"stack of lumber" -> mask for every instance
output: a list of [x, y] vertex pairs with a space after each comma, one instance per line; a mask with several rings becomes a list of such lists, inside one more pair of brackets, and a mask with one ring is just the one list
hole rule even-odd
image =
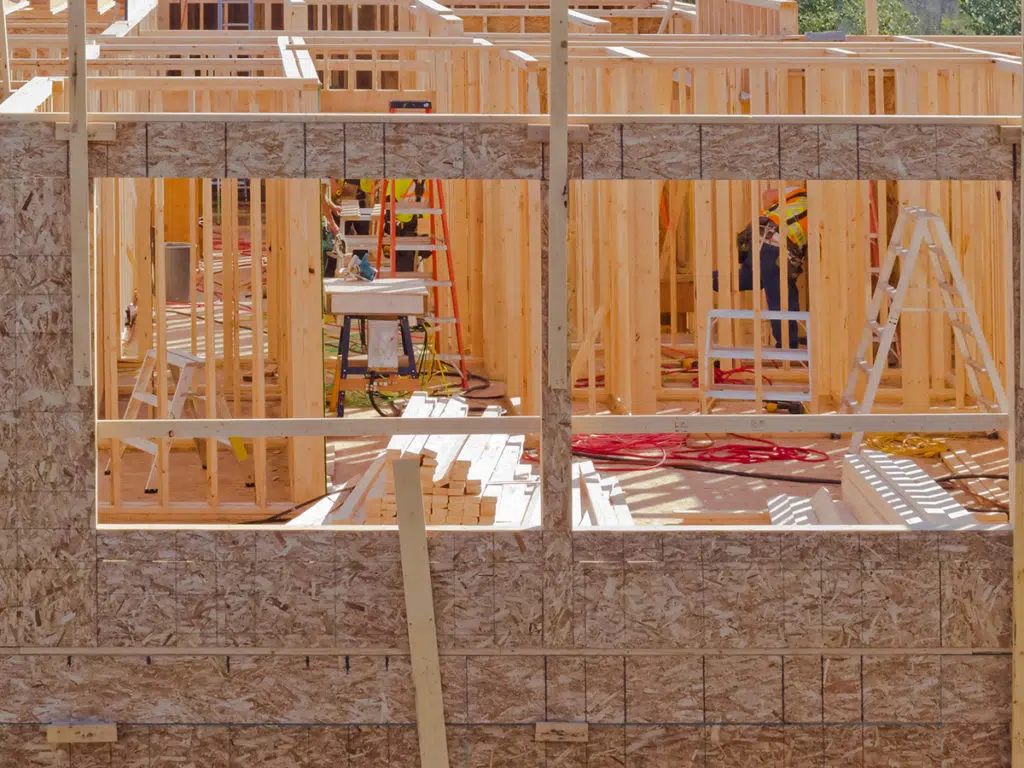
[[[540, 525], [540, 479], [530, 464], [524, 463], [525, 436], [496, 433], [471, 435], [449, 434], [397, 435], [391, 438], [386, 449], [362, 477], [345, 503], [346, 512], [336, 517], [338, 523], [396, 524], [397, 512], [392, 461], [398, 459], [418, 459], [426, 523], [434, 525], [484, 525], [526, 527]], [[574, 519], [578, 525], [632, 525], [632, 520], [617, 481], [601, 479], [590, 461], [574, 464]], [[410, 418], [468, 418], [468, 404], [461, 398], [432, 398], [421, 392], [413, 394], [402, 416]], [[486, 408], [482, 418], [496, 418], [502, 414], [498, 406]]]

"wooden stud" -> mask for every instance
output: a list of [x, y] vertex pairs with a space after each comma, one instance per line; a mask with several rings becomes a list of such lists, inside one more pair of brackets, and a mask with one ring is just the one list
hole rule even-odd
[[[88, 91], [86, 49], [86, 0], [71, 0], [68, 10], [68, 84], [70, 96], [69, 120], [70, 124], [69, 159], [71, 267], [73, 371], [73, 381], [76, 386], [90, 386], [92, 382], [92, 326], [89, 216], [90, 194], [87, 127], [88, 119]], [[0, 16], [6, 12], [0, 7]]]
[[[263, 302], [263, 270], [262, 179], [250, 179], [250, 227], [251, 257], [250, 262], [252, 349], [251, 363], [252, 385], [252, 412], [254, 418], [264, 418], [266, 414], [266, 391]], [[265, 438], [255, 438], [254, 443], [254, 476], [256, 505], [263, 508], [267, 502], [267, 447]]]
[[[166, 287], [166, 252], [164, 234], [164, 184], [162, 179], [155, 179], [153, 183], [154, 235], [154, 255], [156, 303], [156, 379], [157, 417], [161, 419], [169, 418], [167, 338], [168, 333]], [[160, 439], [157, 444], [158, 502], [162, 507], [170, 501], [169, 455], [170, 447], [168, 439]]]
[[0, 102], [4, 101], [12, 92], [11, 84], [10, 61], [5, 2], [4, 0], [0, 0]]
[[[202, 179], [201, 201], [203, 216], [203, 254], [204, 304], [205, 310], [204, 325], [205, 345], [204, 378], [205, 410], [207, 419], [214, 419], [217, 415], [217, 399], [218, 395], [216, 361], [216, 335], [213, 242], [214, 217], [213, 210], [213, 187], [210, 179]], [[206, 442], [206, 494], [207, 502], [210, 507], [216, 507], [219, 503], [218, 450], [217, 439], [210, 437]]]

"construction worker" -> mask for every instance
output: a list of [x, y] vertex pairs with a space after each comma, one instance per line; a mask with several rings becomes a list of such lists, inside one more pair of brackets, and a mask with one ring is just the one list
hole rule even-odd
[[[394, 195], [396, 207], [409, 198], [419, 201], [423, 198], [423, 184], [420, 180], [406, 179], [399, 179], [388, 183], [389, 192]], [[397, 272], [412, 272], [416, 270], [417, 257], [423, 259], [430, 255], [430, 251], [418, 252], [403, 250], [393, 254]], [[400, 212], [396, 217], [395, 233], [397, 237], [410, 237], [417, 235], [418, 215]], [[373, 200], [375, 180], [369, 179], [361, 179], [359, 185], [360, 191], [367, 200]], [[382, 199], [383, 221], [390, 221], [389, 204]], [[385, 225], [385, 232], [389, 231], [389, 226]]]
[[[738, 286], [741, 291], [753, 290], [753, 249], [758, 246], [760, 262], [760, 286], [765, 292], [768, 310], [799, 310], [799, 293], [797, 281], [806, 266], [808, 237], [807, 222], [807, 194], [805, 186], [787, 187], [785, 209], [786, 240], [780, 236], [780, 214], [777, 188], [768, 189], [762, 196], [762, 209], [759, 219], [759, 229], [757, 246], [753, 241], [751, 225], [737, 235], [737, 246], [740, 264]], [[781, 269], [779, 259], [781, 247], [785, 247], [788, 255], [788, 272], [786, 306], [782, 307]], [[770, 320], [775, 347], [782, 348], [782, 320]], [[800, 342], [798, 323], [790, 320], [788, 347], [797, 348]], [[718, 291], [718, 274], [716, 270], [713, 274], [713, 289]]]

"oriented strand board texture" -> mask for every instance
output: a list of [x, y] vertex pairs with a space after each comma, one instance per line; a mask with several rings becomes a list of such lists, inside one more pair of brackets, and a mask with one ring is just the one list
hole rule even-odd
[[[437, 533], [429, 541], [451, 764], [457, 768], [643, 766], [983, 766], [1006, 765], [1009, 745], [1010, 535], [1005, 533], [857, 534], [536, 532]], [[89, 768], [389, 766], [413, 768], [418, 761], [397, 534], [392, 533], [245, 531], [95, 531], [93, 515], [95, 468], [92, 391], [74, 387], [66, 364], [70, 311], [68, 300], [67, 182], [57, 179], [18, 180], [0, 186], [0, 358], [5, 366], [0, 409], [0, 765]], [[116, 744], [50, 747], [39, 724], [77, 719], [118, 722], [121, 736]], [[539, 744], [532, 738], [537, 720], [584, 719], [593, 725], [585, 745]]]
[[[93, 143], [90, 148], [90, 171], [93, 176], [208, 177], [318, 177], [322, 176], [505, 179], [545, 179], [545, 144], [529, 139], [525, 122], [501, 122], [495, 121], [403, 122], [376, 123], [331, 121], [270, 123], [264, 120], [126, 123], [118, 126], [116, 140], [108, 144]], [[585, 142], [570, 147], [570, 177], [589, 179], [772, 179], [776, 178], [926, 180], [951, 179], [1007, 180], [1013, 178], [1013, 149], [996, 125], [873, 124], [695, 123], [683, 115], [678, 123], [594, 123]], [[0, 179], [67, 176], [67, 143], [54, 140], [52, 126], [0, 119]]]

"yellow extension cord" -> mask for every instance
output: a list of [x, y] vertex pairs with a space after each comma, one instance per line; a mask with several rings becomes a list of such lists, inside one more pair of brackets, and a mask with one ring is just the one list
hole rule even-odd
[[928, 458], [938, 458], [949, 449], [946, 441], [914, 433], [879, 433], [866, 436], [865, 441], [866, 446], [872, 449], [890, 454], [907, 457]]

